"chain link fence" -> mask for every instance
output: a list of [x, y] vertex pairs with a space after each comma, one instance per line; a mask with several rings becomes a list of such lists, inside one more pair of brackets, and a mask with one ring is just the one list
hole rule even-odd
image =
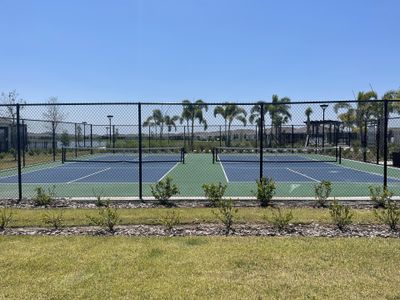
[[400, 174], [400, 118], [397, 102], [384, 100], [360, 101], [288, 102], [290, 101], [243, 103], [207, 103], [200, 101], [174, 103], [92, 103], [34, 104], [0, 105], [0, 186], [1, 198], [33, 198], [38, 187], [54, 191], [58, 197], [75, 198], [107, 197], [111, 198], [148, 199], [152, 197], [151, 186], [169, 176], [179, 188], [181, 198], [195, 199], [204, 197], [203, 184], [227, 184], [227, 196], [244, 198], [253, 197], [256, 189], [255, 182], [263, 176], [273, 178], [277, 186], [276, 197], [297, 199], [314, 197], [314, 186], [324, 180], [331, 181], [333, 185], [332, 195], [336, 197], [356, 198], [368, 197], [368, 186], [387, 186], [395, 192], [399, 192]]

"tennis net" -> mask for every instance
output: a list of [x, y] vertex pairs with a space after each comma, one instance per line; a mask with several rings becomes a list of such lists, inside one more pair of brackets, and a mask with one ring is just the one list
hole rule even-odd
[[[62, 162], [78, 162], [101, 163], [139, 163], [139, 148], [95, 148], [69, 147], [62, 149]], [[184, 148], [174, 147], [164, 147], [160, 148], [142, 148], [142, 163], [157, 162], [180, 162], [184, 163], [185, 156]]]
[[[294, 163], [301, 162], [305, 163], [312, 162], [337, 162], [341, 163], [341, 151], [340, 147], [327, 147], [323, 148], [263, 148], [263, 162], [278, 163]], [[213, 149], [213, 162], [260, 162], [260, 149], [258, 148], [223, 147], [218, 147]]]

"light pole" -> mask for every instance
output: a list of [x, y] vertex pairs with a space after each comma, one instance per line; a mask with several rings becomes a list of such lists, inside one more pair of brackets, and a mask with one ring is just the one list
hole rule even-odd
[[322, 148], [324, 148], [325, 134], [325, 112], [326, 108], [330, 105], [326, 104], [321, 104], [320, 107], [322, 108], [323, 112], [323, 119], [322, 126], [323, 124], [322, 131]]
[[85, 139], [86, 135], [86, 126], [87, 122], [82, 122], [83, 126], [84, 126], [83, 131], [83, 146], [85, 149], [86, 145], [86, 137]]
[[112, 121], [113, 115], [108, 115], [107, 117], [109, 120], [109, 136], [110, 148], [112, 144]]

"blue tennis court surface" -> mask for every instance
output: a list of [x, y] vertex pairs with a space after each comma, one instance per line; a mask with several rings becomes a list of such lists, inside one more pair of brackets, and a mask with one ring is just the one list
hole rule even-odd
[[[128, 163], [76, 162], [72, 162], [61, 165], [23, 172], [22, 179], [22, 183], [63, 183], [68, 184], [75, 183], [127, 183], [138, 182], [139, 177], [138, 164]], [[153, 183], [158, 181], [162, 178], [178, 164], [175, 160], [170, 162], [143, 163], [143, 182]], [[17, 175], [0, 177], [0, 183], [17, 183]]]

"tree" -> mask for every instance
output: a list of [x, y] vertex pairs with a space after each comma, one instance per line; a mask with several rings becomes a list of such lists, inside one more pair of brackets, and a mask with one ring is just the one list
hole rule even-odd
[[[272, 103], [267, 105], [269, 106], [267, 107], [271, 121], [271, 131], [272, 133], [274, 127], [275, 129], [275, 138], [279, 136], [280, 136], [281, 130], [282, 125], [288, 122], [291, 118], [292, 117], [289, 111], [290, 111], [290, 104], [291, 100], [287, 97], [279, 98], [278, 95], [274, 94], [273, 96], [272, 94]], [[271, 144], [272, 140], [270, 140]]]
[[60, 137], [60, 141], [63, 147], [68, 147], [70, 144], [70, 137], [67, 131], [65, 130], [61, 133]]
[[172, 128], [174, 128], [176, 132], [176, 122], [180, 119], [179, 116], [176, 115], [171, 117], [172, 116], [166, 115], [164, 117], [165, 125], [167, 126], [168, 132], [168, 146], [169, 144], [169, 134], [172, 130]]
[[313, 112], [312, 108], [310, 107], [308, 107], [305, 111], [305, 115], [307, 119], [306, 123], [307, 125], [307, 135], [310, 135], [310, 127], [311, 123], [310, 125], [311, 120], [310, 119], [311, 115]]
[[[163, 114], [160, 109], [155, 109], [152, 111], [152, 115], [147, 118], [143, 124], [143, 126], [151, 126], [153, 125], [157, 127], [158, 125], [160, 128], [160, 138], [161, 140], [163, 135], [163, 131], [165, 120]], [[156, 133], [157, 135], [157, 130]]]
[[247, 112], [243, 108], [238, 106], [235, 104], [233, 104], [228, 103], [221, 106], [217, 106], [214, 110], [214, 116], [220, 115], [223, 117], [225, 124], [225, 134], [227, 137], [226, 146], [230, 146], [231, 144], [231, 126], [234, 120], [238, 120], [240, 122], [245, 126], [246, 126], [247, 120], [246, 121]]
[[51, 122], [49, 127], [51, 131], [52, 130], [56, 131], [57, 128], [60, 122], [64, 121], [66, 114], [62, 111], [61, 106], [57, 105], [58, 100], [57, 97], [50, 97], [47, 103], [46, 110], [43, 114], [43, 118], [46, 120]]
[[[25, 104], [26, 102], [21, 98], [19, 98], [19, 94], [14, 90], [7, 93], [1, 93], [1, 101], [5, 106], [5, 117], [11, 118], [12, 120], [12, 124], [15, 124], [16, 116], [17, 118], [16, 104]], [[20, 106], [20, 112], [24, 107], [25, 106]]]
[[208, 106], [203, 100], [199, 99], [192, 103], [188, 100], [183, 100], [182, 105], [183, 103], [183, 109], [180, 120], [181, 124], [185, 121], [189, 130], [189, 125], [191, 128], [191, 134], [190, 145], [192, 150], [193, 150], [194, 140], [194, 124], [196, 120], [197, 120], [199, 124], [204, 126], [204, 130], [208, 129], [207, 128], [207, 124], [206, 119], [205, 119], [203, 114], [203, 110], [208, 111]]

